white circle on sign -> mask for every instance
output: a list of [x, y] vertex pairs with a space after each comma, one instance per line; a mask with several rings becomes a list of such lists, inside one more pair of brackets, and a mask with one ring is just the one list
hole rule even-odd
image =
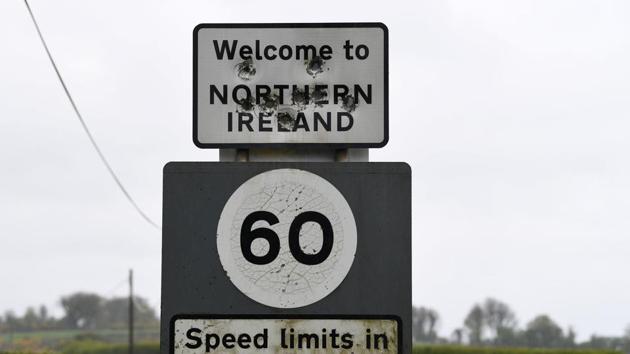
[[355, 255], [357, 243], [357, 234], [355, 220], [349, 205], [341, 193], [325, 179], [307, 171], [295, 169], [276, 169], [259, 174], [246, 181], [231, 195], [224, 207], [219, 220], [217, 232], [217, 247], [221, 263], [232, 283], [243, 293], [256, 302], [276, 308], [291, 308], [302, 307], [316, 302], [327, 296], [340, 285], [351, 268]]

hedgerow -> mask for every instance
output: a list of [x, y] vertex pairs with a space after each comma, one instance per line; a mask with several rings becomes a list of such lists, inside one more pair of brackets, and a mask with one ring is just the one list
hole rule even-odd
[[548, 349], [526, 348], [508, 348], [486, 347], [475, 347], [446, 345], [416, 345], [413, 349], [413, 354], [622, 354], [621, 352], [610, 350], [575, 349]]

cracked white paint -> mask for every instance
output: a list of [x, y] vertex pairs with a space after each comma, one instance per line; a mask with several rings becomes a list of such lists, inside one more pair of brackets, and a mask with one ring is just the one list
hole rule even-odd
[[[277, 169], [260, 174], [248, 180], [237, 189], [228, 200], [220, 216], [217, 233], [217, 247], [222, 265], [231, 281], [239, 290], [252, 299], [264, 305], [280, 308], [293, 308], [305, 306], [321, 300], [339, 286], [347, 274], [353, 262], [356, 250], [357, 238], [356, 226], [353, 214], [345, 198], [334, 186], [324, 179], [310, 172], [294, 169]], [[324, 215], [329, 219], [333, 229], [333, 245], [331, 253], [322, 263], [315, 265], [308, 265], [298, 262], [290, 252], [288, 237], [290, 224], [298, 214], [308, 211], [315, 211]], [[280, 241], [280, 251], [278, 257], [268, 264], [262, 265], [252, 264], [245, 259], [241, 251], [240, 238], [241, 227], [245, 218], [254, 211], [267, 211], [277, 216], [279, 222], [271, 227], [266, 221], [258, 221], [251, 227], [254, 229], [263, 227], [271, 229], [277, 234]], [[300, 246], [305, 253], [312, 254], [319, 252], [323, 241], [321, 226], [309, 221], [302, 226], [300, 234]], [[268, 253], [269, 247], [268, 241], [256, 239], [251, 246], [254, 255], [260, 256]]]

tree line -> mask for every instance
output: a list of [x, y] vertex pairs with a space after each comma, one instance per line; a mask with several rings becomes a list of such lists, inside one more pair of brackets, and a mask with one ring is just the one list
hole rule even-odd
[[[59, 301], [64, 314], [58, 318], [51, 316], [47, 307], [43, 305], [37, 308], [28, 307], [22, 316], [18, 316], [12, 311], [6, 311], [0, 318], [0, 333], [15, 332], [42, 331], [40, 330], [83, 329], [89, 330], [96, 329], [106, 329], [125, 328], [128, 322], [129, 304], [129, 297], [115, 297], [107, 298], [94, 293], [78, 292], [62, 297]], [[155, 311], [146, 299], [136, 295], [133, 300], [135, 322], [135, 326], [142, 327], [157, 327], [160, 323]]]
[[[464, 319], [461, 326], [452, 331], [451, 335], [446, 338], [438, 336], [440, 317], [436, 310], [426, 307], [414, 307], [412, 314], [413, 338], [415, 342], [426, 343], [447, 343], [463, 345], [509, 347], [571, 348], [613, 349], [630, 353], [630, 325], [624, 334], [616, 337], [606, 337], [593, 335], [586, 341], [577, 343], [576, 334], [572, 328], [564, 329], [548, 315], [542, 314], [535, 317], [521, 327], [514, 311], [505, 303], [496, 299], [489, 298], [482, 302], [474, 304]], [[107, 298], [94, 293], [78, 292], [62, 297], [59, 301], [64, 314], [60, 317], [51, 316], [46, 306], [30, 307], [20, 317], [12, 311], [6, 311], [0, 318], [0, 333], [22, 332], [48, 330], [88, 330], [126, 328], [128, 319], [129, 302], [127, 297], [115, 297]], [[159, 325], [159, 319], [155, 311], [144, 297], [134, 296], [134, 304], [135, 326], [156, 329]]]
[[440, 320], [438, 312], [433, 309], [425, 307], [414, 307], [412, 315], [414, 341], [425, 343], [440, 343], [465, 344], [480, 346], [551, 348], [575, 348], [612, 349], [630, 353], [630, 325], [623, 334], [618, 337], [605, 337], [592, 335], [589, 340], [580, 343], [576, 342], [576, 334], [571, 327], [564, 329], [553, 320], [549, 315], [543, 314], [537, 316], [526, 323], [524, 327], [520, 327], [515, 313], [506, 303], [493, 298], [489, 298], [482, 302], [474, 304], [463, 321], [462, 326], [455, 329], [449, 338], [443, 338], [438, 335], [437, 330]]

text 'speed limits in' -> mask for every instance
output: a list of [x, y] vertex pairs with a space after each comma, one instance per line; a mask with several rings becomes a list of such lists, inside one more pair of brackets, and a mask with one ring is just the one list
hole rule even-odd
[[185, 316], [173, 320], [172, 344], [171, 354], [194, 354], [233, 351], [241, 353], [308, 353], [324, 351], [328, 353], [401, 353], [400, 320], [394, 317], [368, 318], [266, 318], [262, 317], [247, 318], [243, 315], [239, 318], [221, 318]]

